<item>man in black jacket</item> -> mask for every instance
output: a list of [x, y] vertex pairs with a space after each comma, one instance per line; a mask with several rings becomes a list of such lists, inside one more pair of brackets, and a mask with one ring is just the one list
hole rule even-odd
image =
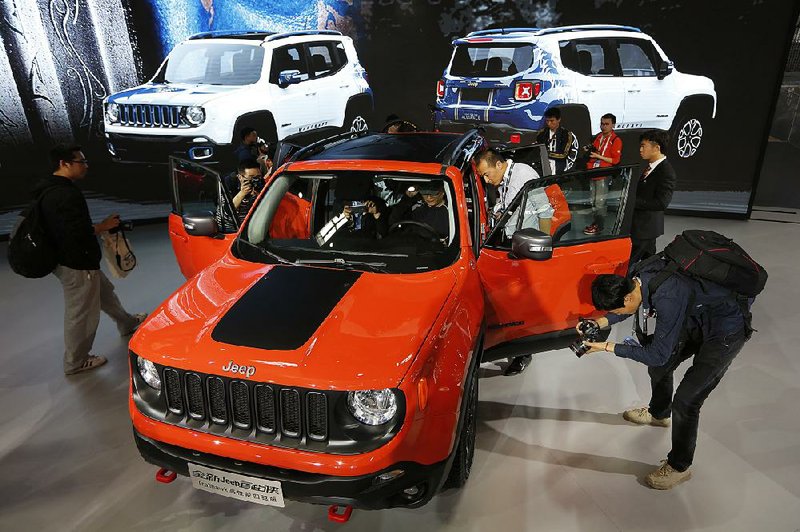
[[536, 142], [546, 146], [550, 163], [554, 174], [560, 174], [570, 170], [574, 164], [577, 158], [578, 148], [578, 143], [577, 139], [573, 133], [567, 129], [561, 126], [561, 112], [557, 107], [547, 108], [544, 114], [545, 124], [547, 126], [538, 132], [536, 138]]
[[[749, 304], [746, 311], [728, 289], [710, 282], [693, 279], [676, 272], [651, 289], [651, 282], [665, 267], [664, 259], [655, 258], [641, 265], [633, 279], [615, 275], [600, 275], [592, 282], [592, 299], [596, 309], [610, 312], [595, 321], [603, 329], [635, 314], [636, 333], [642, 344], [630, 337], [620, 344], [609, 342], [586, 342], [590, 353], [606, 351], [647, 365], [651, 383], [652, 396], [648, 406], [625, 411], [623, 416], [628, 422], [668, 428], [672, 420], [672, 448], [663, 464], [645, 478], [647, 484], [656, 489], [669, 489], [691, 477], [690, 467], [694, 458], [701, 406], [721, 380], [748, 337]], [[674, 392], [673, 374], [680, 364], [693, 357], [692, 363]], [[648, 331], [648, 320], [656, 320], [654, 330]]]
[[110, 216], [98, 224], [92, 224], [86, 200], [75, 182], [85, 177], [88, 170], [88, 162], [79, 146], [62, 146], [53, 149], [50, 154], [54, 171], [52, 175], [40, 180], [34, 188], [34, 194], [40, 198], [45, 227], [57, 250], [58, 265], [53, 272], [62, 284], [65, 302], [64, 335], [65, 339], [64, 372], [69, 375], [93, 369], [107, 363], [107, 358], [89, 354], [98, 327], [101, 309], [115, 321], [121, 336], [129, 335], [144, 321], [146, 314], [129, 314], [121, 305], [114, 291], [114, 287], [100, 269], [101, 250], [96, 235], [119, 226], [119, 215]]
[[666, 132], [658, 130], [651, 130], [643, 133], [640, 137], [640, 157], [648, 163], [640, 177], [637, 188], [631, 232], [632, 247], [630, 266], [655, 254], [656, 250], [656, 238], [664, 234], [664, 212], [670, 203], [677, 180], [676, 173], [664, 154], [667, 148], [668, 136]]

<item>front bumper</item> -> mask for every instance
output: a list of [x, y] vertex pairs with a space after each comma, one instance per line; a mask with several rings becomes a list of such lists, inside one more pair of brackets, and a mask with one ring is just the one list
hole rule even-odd
[[[396, 507], [417, 508], [427, 503], [442, 485], [453, 455], [446, 460], [430, 465], [423, 465], [412, 462], [400, 462], [376, 472], [365, 475], [351, 477], [316, 474], [240, 461], [211, 454], [203, 453], [153, 440], [143, 436], [134, 429], [134, 437], [140, 453], [146, 461], [159, 467], [163, 467], [182, 475], [188, 476], [188, 464], [192, 463], [229, 472], [262, 479], [280, 481], [284, 498], [307, 503], [330, 505], [350, 505], [356, 508], [375, 510]], [[396, 470], [402, 470], [403, 474], [387, 481], [379, 482], [378, 476]], [[403, 492], [407, 489], [411, 489], [413, 496]]]
[[106, 140], [107, 148], [114, 161], [123, 163], [168, 164], [170, 155], [194, 161], [203, 164], [214, 164], [228, 161], [232, 156], [232, 144], [218, 144], [204, 137], [198, 136], [168, 135], [150, 135], [123, 133], [106, 133]]

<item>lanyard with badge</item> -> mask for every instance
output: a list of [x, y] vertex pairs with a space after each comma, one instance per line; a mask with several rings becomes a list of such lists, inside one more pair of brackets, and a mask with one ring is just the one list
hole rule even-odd
[[[611, 133], [606, 137], [601, 137], [601, 141], [597, 151], [601, 156], [605, 156], [609, 145], [611, 140]], [[601, 159], [595, 159], [593, 163], [593, 168], [598, 168], [601, 163]]]

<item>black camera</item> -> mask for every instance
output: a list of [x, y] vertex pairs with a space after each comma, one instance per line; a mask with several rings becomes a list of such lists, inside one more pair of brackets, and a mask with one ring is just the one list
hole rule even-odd
[[119, 233], [117, 232], [121, 231], [132, 231], [134, 227], [133, 220], [121, 220], [118, 226], [107, 231], [111, 234]]
[[581, 334], [577, 341], [573, 342], [569, 347], [575, 353], [577, 357], [582, 357], [590, 348], [583, 343], [584, 341], [593, 342], [602, 341], [602, 337], [603, 335], [600, 326], [593, 320], [588, 320], [583, 318], [579, 318], [579, 322], [578, 329], [580, 330]]
[[596, 151], [596, 149], [594, 145], [590, 144], [583, 146], [582, 149], [584, 151], [588, 154], [592, 153], [592, 152]]

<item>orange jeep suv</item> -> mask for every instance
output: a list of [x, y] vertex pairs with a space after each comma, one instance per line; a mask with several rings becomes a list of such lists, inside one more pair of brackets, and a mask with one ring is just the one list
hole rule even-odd
[[[262, 504], [282, 506], [285, 499], [372, 509], [422, 506], [444, 487], [462, 487], [469, 475], [475, 447], [479, 363], [559, 347], [572, 341], [578, 317], [593, 313], [588, 284], [596, 273], [625, 273], [630, 250], [631, 167], [601, 169], [609, 184], [605, 232], [587, 237], [581, 230], [592, 216], [588, 184], [597, 172], [579, 172], [530, 181], [504, 212], [488, 221], [485, 190], [472, 159], [486, 144], [478, 130], [461, 135], [434, 133], [380, 134], [361, 132], [334, 137], [298, 151], [271, 176], [240, 228], [225, 184], [214, 171], [188, 161], [172, 160], [173, 211], [168, 222], [172, 245], [187, 282], [154, 311], [130, 342], [130, 409], [137, 446], [147, 462], [191, 478], [193, 487]], [[567, 225], [550, 234], [541, 233], [527, 203], [545, 188], [556, 189]]]

